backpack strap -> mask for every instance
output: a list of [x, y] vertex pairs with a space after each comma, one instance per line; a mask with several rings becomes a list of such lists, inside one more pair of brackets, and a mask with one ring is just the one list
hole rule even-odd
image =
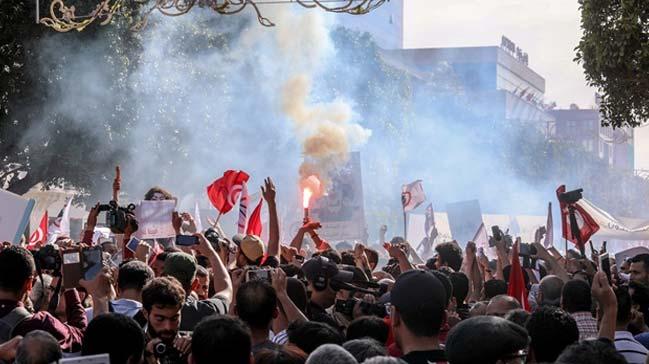
[[8, 339], [12, 338], [14, 329], [21, 323], [28, 318], [32, 317], [32, 315], [27, 309], [22, 306], [17, 306], [11, 311], [6, 315], [1, 318], [0, 319], [9, 329], [8, 334]]

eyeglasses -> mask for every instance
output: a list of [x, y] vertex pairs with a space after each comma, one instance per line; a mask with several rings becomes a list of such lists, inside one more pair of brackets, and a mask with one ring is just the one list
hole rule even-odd
[[527, 361], [528, 351], [526, 350], [520, 350], [512, 354], [510, 354], [500, 358], [501, 361], [505, 364], [525, 364]]

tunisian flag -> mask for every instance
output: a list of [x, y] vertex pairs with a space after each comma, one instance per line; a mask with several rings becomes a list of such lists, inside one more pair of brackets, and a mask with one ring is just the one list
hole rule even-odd
[[244, 171], [227, 170], [222, 177], [214, 181], [211, 185], [207, 187], [207, 195], [212, 204], [221, 214], [225, 214], [231, 210], [236, 203], [243, 188], [243, 184], [247, 182], [250, 176]]
[[263, 198], [261, 198], [258, 204], [252, 213], [249, 219], [246, 233], [249, 235], [254, 235], [260, 237], [262, 232], [261, 210], [263, 203]]
[[527, 311], [530, 311], [530, 306], [528, 300], [528, 293], [525, 284], [522, 267], [521, 267], [519, 255], [519, 243], [517, 242], [513, 245], [512, 256], [512, 262], [508, 286], [507, 294], [512, 297], [518, 300], [523, 308]]
[[37, 230], [33, 231], [29, 238], [29, 240], [27, 248], [31, 250], [32, 249], [36, 248], [38, 243], [44, 244], [47, 242], [48, 230], [48, 213], [46, 209], [40, 222], [39, 226]]
[[413, 210], [422, 204], [426, 200], [426, 196], [424, 192], [423, 187], [422, 180], [418, 180], [411, 183], [402, 186], [402, 204], [404, 212], [408, 212]]
[[556, 192], [560, 203], [562, 230], [562, 234], [564, 238], [576, 245], [578, 244], [577, 236], [573, 236], [571, 222], [570, 220], [569, 207], [571, 205], [575, 208], [575, 216], [577, 225], [581, 239], [582, 244], [584, 245], [589, 241], [590, 237], [598, 231], [600, 227], [590, 214], [581, 206], [580, 201], [574, 204], [570, 204], [561, 201], [559, 197], [562, 194], [566, 192], [565, 185], [560, 185]]

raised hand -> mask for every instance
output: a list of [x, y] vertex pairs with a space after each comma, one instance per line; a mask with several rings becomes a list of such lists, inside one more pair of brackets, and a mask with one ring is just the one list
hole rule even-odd
[[264, 180], [264, 186], [261, 187], [261, 191], [263, 196], [267, 203], [273, 203], [275, 202], [276, 192], [275, 186], [271, 178], [269, 177]]
[[99, 215], [99, 207], [100, 203], [97, 203], [95, 206], [90, 209], [87, 219], [86, 226], [86, 230], [94, 231], [95, 226], [96, 228], [98, 213]]

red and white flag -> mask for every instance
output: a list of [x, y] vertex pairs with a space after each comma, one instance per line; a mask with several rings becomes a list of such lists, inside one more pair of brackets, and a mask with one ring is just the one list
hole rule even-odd
[[247, 214], [247, 210], [249, 199], [248, 191], [247, 189], [247, 185], [244, 181], [242, 188], [241, 195], [239, 202], [239, 217], [237, 225], [238, 234], [244, 234], [246, 230]]
[[259, 203], [253, 211], [248, 222], [246, 234], [250, 235], [254, 235], [260, 237], [262, 232], [261, 212], [263, 204], [263, 198], [260, 198]]
[[411, 183], [402, 186], [402, 204], [404, 212], [408, 212], [414, 210], [424, 202], [426, 201], [426, 197], [423, 188], [422, 180], [418, 180]]
[[32, 249], [36, 248], [39, 243], [44, 245], [47, 241], [48, 231], [48, 213], [46, 209], [38, 227], [35, 231], [33, 231], [29, 238], [29, 242], [27, 248], [28, 249]]
[[233, 208], [236, 203], [243, 188], [243, 184], [247, 182], [250, 176], [245, 172], [241, 171], [227, 170], [222, 177], [214, 181], [211, 185], [207, 187], [207, 194], [209, 199], [212, 204], [221, 214], [225, 214]]
[[545, 248], [550, 248], [553, 244], [553, 225], [552, 208], [552, 204], [553, 203], [549, 202], [548, 207], [548, 212], [546, 226], [546, 233], [543, 245], [544, 245]]
[[588, 242], [592, 235], [596, 233], [600, 228], [600, 227], [595, 220], [584, 208], [579, 202], [570, 204], [574, 209], [575, 220], [580, 237], [580, 239], [572, 234], [572, 224], [570, 214], [570, 207], [568, 203], [562, 202], [559, 196], [566, 192], [565, 185], [561, 185], [556, 192], [560, 203], [562, 226], [562, 230], [563, 238], [566, 239], [576, 245], [581, 241], [583, 247]]
[[519, 245], [517, 241], [513, 246], [512, 253], [512, 263], [509, 278], [507, 294], [519, 301], [521, 305], [526, 311], [530, 311], [530, 306], [528, 300], [528, 293], [525, 284], [522, 267], [521, 267], [519, 255]]

